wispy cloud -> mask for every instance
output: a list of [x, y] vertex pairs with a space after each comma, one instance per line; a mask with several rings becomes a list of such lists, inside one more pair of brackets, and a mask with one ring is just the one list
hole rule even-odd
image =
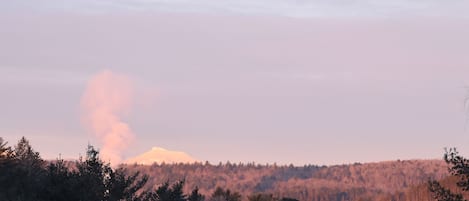
[[0, 85], [37, 85], [53, 85], [57, 86], [66, 85], [79, 85], [85, 82], [87, 78], [86, 74], [71, 70], [65, 69], [52, 69], [44, 68], [24, 67], [8, 66], [0, 65]]
[[308, 18], [314, 17], [318, 18], [341, 17], [397, 17], [416, 16], [439, 17], [443, 16], [450, 17], [460, 17], [467, 18], [469, 15], [466, 11], [469, 7], [469, 2], [453, 0], [446, 1], [432, 0], [414, 0], [410, 1], [398, 0], [393, 1], [385, 0], [357, 0], [353, 1], [339, 0], [325, 1], [327, 0], [72, 0], [60, 1], [54, 0], [36, 1], [30, 0], [28, 1], [10, 1], [0, 7], [1, 10], [27, 8], [31, 9], [48, 10], [63, 10], [83, 12], [101, 12], [124, 11], [153, 11], [176, 12], [223, 14], [260, 15], [273, 15], [293, 17]]

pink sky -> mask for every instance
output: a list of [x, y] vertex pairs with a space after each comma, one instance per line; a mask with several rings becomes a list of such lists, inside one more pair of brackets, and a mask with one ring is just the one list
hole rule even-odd
[[90, 78], [104, 68], [131, 77], [136, 83], [135, 107], [124, 120], [135, 133], [135, 141], [123, 154], [124, 158], [135, 156], [155, 146], [184, 151], [201, 160], [218, 161], [256, 161], [261, 163], [328, 164], [418, 158], [440, 158], [444, 147], [458, 146], [464, 153], [469, 153], [464, 110], [465, 86], [469, 85], [469, 21], [462, 17], [429, 17], [337, 19], [294, 18], [277, 15], [223, 15], [211, 13], [154, 13], [71, 14], [67, 13], [42, 13], [30, 15], [4, 14], [0, 19], [0, 82], [0, 123], [0, 135], [12, 144], [22, 136], [26, 136], [44, 157], [53, 158], [60, 153], [66, 157], [76, 157], [83, 152], [88, 141], [101, 147], [99, 140], [88, 134], [80, 122], [80, 99]]

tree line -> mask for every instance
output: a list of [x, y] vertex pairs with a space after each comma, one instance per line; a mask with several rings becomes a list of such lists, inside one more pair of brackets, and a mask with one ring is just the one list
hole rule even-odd
[[278, 165], [262, 165], [250, 163], [246, 164], [238, 163], [211, 164], [207, 163], [179, 164], [161, 164], [145, 165], [129, 164], [125, 166], [130, 173], [139, 172], [149, 175], [148, 185], [152, 186], [166, 180], [173, 182], [185, 177], [186, 181], [186, 192], [198, 185], [200, 193], [209, 195], [218, 187], [229, 189], [234, 189], [246, 198], [257, 193], [271, 194], [275, 197], [290, 197], [305, 201], [343, 201], [347, 200], [394, 201], [407, 201], [412, 200], [412, 192], [407, 193], [407, 190], [414, 186], [426, 184], [429, 178], [439, 180], [449, 176], [446, 163], [442, 160], [400, 160], [393, 161], [370, 163], [357, 163], [345, 165], [321, 166], [310, 165], [302, 166]]
[[[75, 161], [65, 161], [60, 158], [54, 161], [46, 161], [41, 158], [39, 153], [34, 150], [26, 138], [22, 137], [15, 146], [11, 148], [0, 136], [0, 201], [7, 201], [206, 201], [241, 201], [242, 197], [240, 193], [219, 187], [207, 198], [200, 193], [197, 186], [193, 188], [187, 193], [183, 191], [185, 183], [184, 179], [173, 182], [165, 181], [158, 185], [146, 186], [149, 176], [138, 172], [131, 173], [122, 167], [112, 168], [109, 163], [104, 163], [99, 156], [99, 151], [92, 146], [88, 145], [85, 157], [81, 157]], [[291, 198], [278, 198], [268, 194], [257, 193], [246, 197], [250, 201], [298, 201]]]
[[[398, 183], [403, 182], [401, 187], [392, 185], [388, 186], [389, 190], [382, 188], [371, 188], [367, 185], [377, 185], [360, 173], [364, 170], [368, 172], [375, 170], [366, 165], [356, 164], [345, 166], [322, 167], [316, 166], [295, 167], [291, 166], [272, 166], [221, 164], [217, 166], [197, 164], [190, 165], [184, 164], [156, 164], [149, 166], [128, 165], [114, 168], [100, 159], [98, 150], [91, 146], [87, 147], [86, 155], [75, 161], [65, 161], [60, 158], [54, 161], [46, 161], [41, 158], [39, 153], [34, 150], [27, 139], [23, 137], [15, 146], [11, 147], [0, 136], [0, 201], [7, 201], [239, 201], [243, 200], [254, 201], [298, 201], [294, 197], [300, 200], [343, 201], [347, 200], [378, 201], [384, 200], [403, 201], [419, 200], [458, 201], [466, 201], [465, 197], [469, 196], [469, 160], [459, 155], [455, 149], [451, 149], [445, 153], [444, 160], [449, 168], [449, 173], [453, 176], [442, 179], [438, 177], [434, 177], [425, 185], [406, 184], [405, 180], [394, 180]], [[390, 166], [394, 169], [399, 166], [414, 167], [417, 162], [405, 161], [396, 163], [384, 164], [371, 164], [392, 181], [393, 178], [408, 177], [407, 171], [402, 172], [398, 171], [391, 175], [385, 173], [385, 167]], [[196, 184], [203, 184], [204, 181], [181, 172], [195, 172], [211, 180], [211, 184], [215, 185], [214, 190], [210, 191], [206, 189], [202, 191]], [[250, 183], [255, 180], [259, 182], [251, 185], [252, 190], [237, 192], [229, 189], [244, 189], [239, 185], [243, 179]], [[233, 178], [238, 178], [235, 183], [216, 175], [222, 172]], [[140, 170], [147, 168], [158, 175], [141, 174]], [[419, 178], [429, 174], [420, 168], [415, 168], [413, 172], [420, 171]], [[164, 176], [164, 172], [176, 176], [176, 180]], [[220, 180], [231, 185], [219, 185], [216, 180]], [[186, 179], [195, 180], [188, 187]], [[260, 175], [259, 179], [248, 179], [254, 175]], [[429, 167], [437, 167], [433, 161]], [[158, 184], [152, 176], [160, 179]], [[343, 183], [338, 186], [335, 182]]]

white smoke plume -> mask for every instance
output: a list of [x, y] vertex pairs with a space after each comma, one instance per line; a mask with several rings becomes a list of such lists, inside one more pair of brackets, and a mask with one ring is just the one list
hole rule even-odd
[[129, 113], [132, 105], [132, 99], [133, 90], [132, 81], [127, 76], [114, 73], [108, 70], [105, 70], [93, 76], [88, 82], [81, 100], [82, 116], [82, 120], [85, 125], [99, 140], [101, 144], [100, 154], [103, 160], [117, 166], [122, 160], [122, 153], [129, 145], [133, 141], [134, 135], [128, 124], [121, 119]]

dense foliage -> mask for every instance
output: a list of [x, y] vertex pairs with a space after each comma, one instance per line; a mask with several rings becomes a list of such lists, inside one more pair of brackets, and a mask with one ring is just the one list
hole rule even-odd
[[72, 201], [91, 201], [140, 200], [141, 193], [137, 193], [145, 184], [147, 180], [147, 176], [139, 176], [138, 172], [127, 176], [123, 168], [115, 169], [111, 168], [109, 164], [105, 164], [100, 160], [98, 151], [91, 146], [88, 146], [86, 156], [73, 163], [67, 163], [60, 159], [53, 162], [47, 162], [40, 158], [39, 153], [34, 151], [27, 140], [23, 137], [14, 148], [8, 147], [6, 142], [0, 137], [0, 200], [9, 201], [59, 201], [63, 200]]
[[235, 190], [241, 194], [243, 200], [250, 199], [265, 200], [271, 195], [275, 198], [289, 197], [304, 201], [320, 201], [364, 200], [377, 201], [386, 200], [401, 201], [418, 200], [425, 197], [431, 200], [431, 196], [426, 186], [419, 187], [427, 182], [429, 178], [440, 180], [448, 176], [446, 163], [442, 160], [405, 160], [400, 161], [393, 161], [361, 164], [357, 163], [348, 165], [322, 166], [309, 165], [301, 166], [285, 165], [244, 163], [229, 163], [212, 165], [208, 163], [182, 164], [125, 165], [126, 169], [130, 172], [141, 172], [150, 176], [147, 185], [151, 186], [167, 180], [174, 182], [182, 179], [186, 179], [185, 192], [197, 186], [202, 194], [209, 195], [216, 191], [218, 187]]
[[[457, 191], [450, 184], [461, 175], [458, 185], [467, 191], [469, 162], [453, 152], [448, 153], [445, 158], [447, 163], [452, 165], [451, 172], [455, 177], [448, 177], [446, 162], [433, 160], [423, 161], [416, 160], [330, 166], [331, 167], [307, 165], [301, 167], [287, 166], [232, 163], [213, 165], [207, 163], [179, 164], [125, 165], [114, 168], [100, 160], [98, 151], [91, 146], [88, 146], [86, 156], [76, 161], [66, 161], [59, 159], [55, 161], [44, 161], [24, 137], [12, 148], [0, 138], [0, 201], [115, 201], [120, 200], [143, 201], [305, 201], [389, 201], [434, 200], [433, 195], [440, 201], [461, 201], [465, 192]], [[430, 190], [435, 194], [431, 194], [427, 186], [423, 184], [430, 177], [440, 182], [432, 181]]]
[[[242, 201], [242, 195], [229, 189], [217, 188], [207, 200], [199, 191], [199, 187], [195, 186], [188, 195], [184, 193], [185, 180], [183, 179], [171, 182], [167, 180], [161, 184], [147, 184], [148, 176], [142, 175], [137, 171], [129, 171], [122, 167], [115, 169], [102, 161], [99, 157], [99, 153], [93, 146], [88, 146], [85, 158], [81, 158], [75, 162], [65, 161], [61, 159], [52, 162], [44, 161], [37, 152], [33, 150], [28, 140], [23, 137], [14, 148], [8, 146], [6, 142], [0, 137], [0, 201], [205, 201]], [[291, 198], [277, 198], [270, 195], [259, 195], [262, 197], [249, 197], [249, 201], [298, 201]]]
[[168, 183], [163, 184], [155, 190], [152, 189], [142, 190], [148, 179], [148, 176], [140, 176], [139, 172], [130, 174], [123, 168], [112, 169], [109, 164], [105, 164], [99, 157], [99, 152], [91, 146], [87, 147], [86, 157], [74, 162], [66, 162], [60, 159], [53, 162], [48, 162], [41, 159], [39, 153], [34, 151], [28, 141], [23, 137], [14, 148], [9, 147], [5, 141], [0, 137], [0, 201], [121, 201], [119, 200], [131, 201], [201, 201], [203, 197], [198, 192], [196, 188], [188, 198], [182, 191], [183, 182], [177, 183], [170, 187]]
[[[441, 182], [434, 180], [429, 181], [428, 188], [433, 194], [434, 199], [441, 201], [464, 201], [467, 199], [463, 198], [469, 194], [469, 159], [463, 157], [458, 153], [456, 149], [452, 148], [445, 153], [444, 158], [445, 162], [450, 166], [448, 170], [454, 179], [453, 185], [443, 184]], [[454, 183], [458, 188], [459, 189], [454, 189]]]

